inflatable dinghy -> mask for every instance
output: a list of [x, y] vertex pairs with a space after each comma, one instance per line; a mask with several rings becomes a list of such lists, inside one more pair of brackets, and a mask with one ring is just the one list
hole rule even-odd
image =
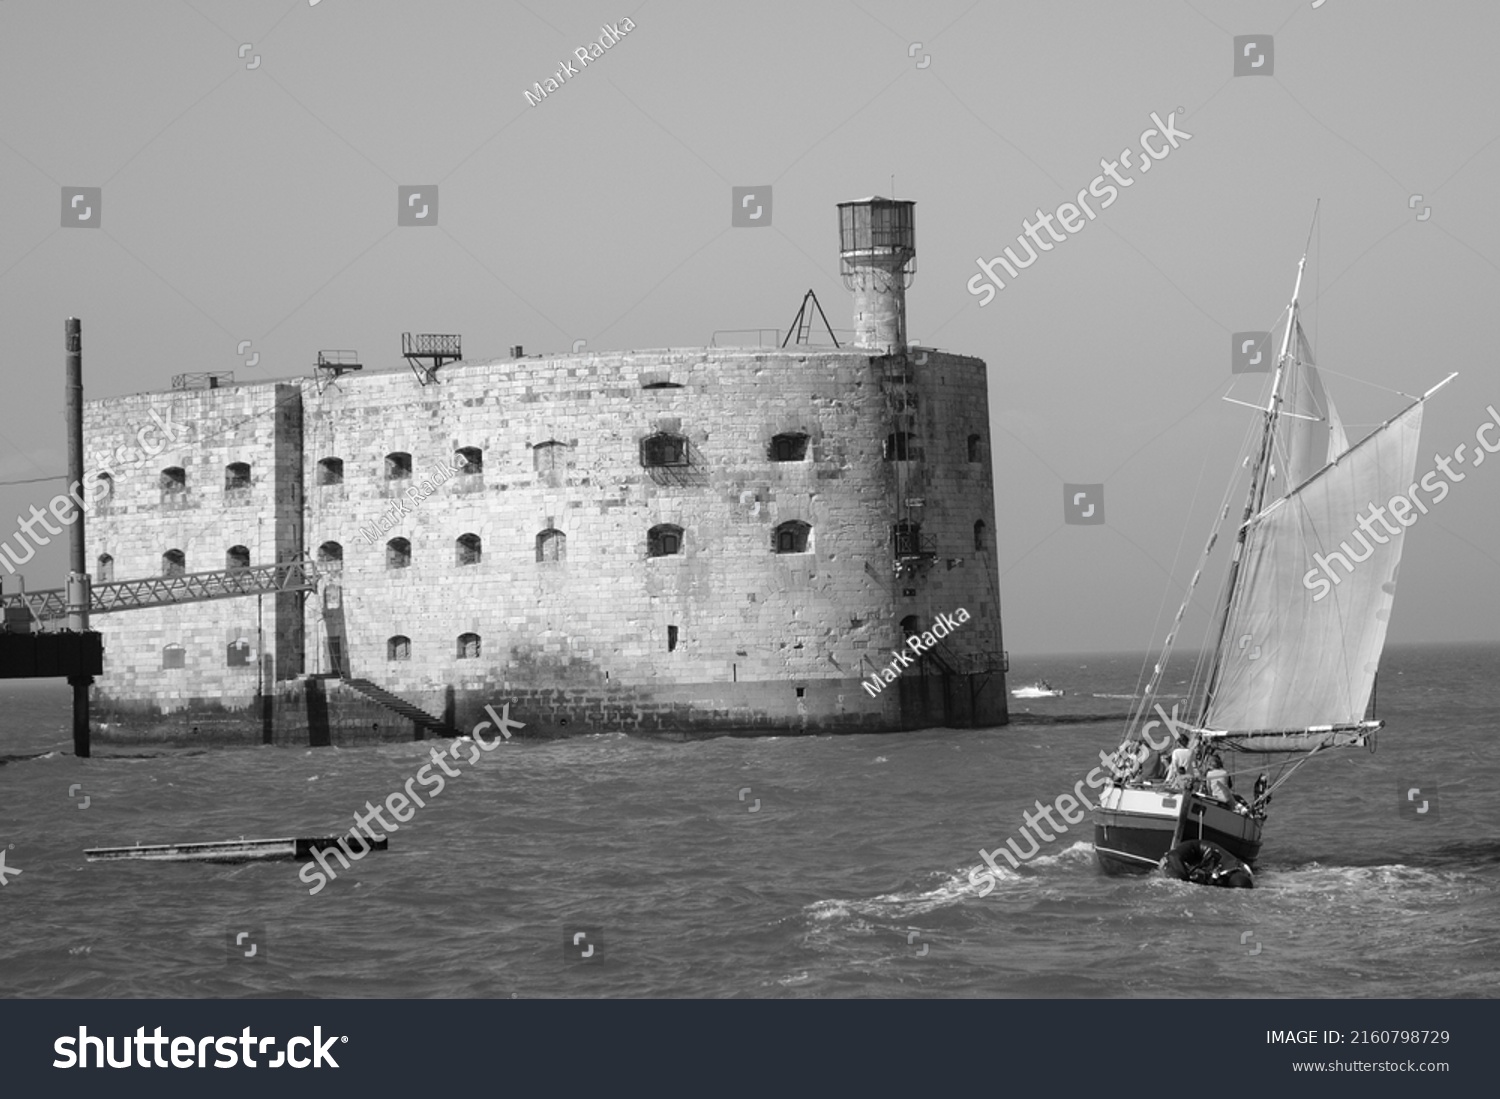
[[1231, 888], [1253, 888], [1254, 882], [1253, 873], [1249, 867], [1217, 844], [1204, 840], [1191, 840], [1179, 844], [1171, 850], [1163, 860], [1162, 869], [1167, 876], [1190, 883]]

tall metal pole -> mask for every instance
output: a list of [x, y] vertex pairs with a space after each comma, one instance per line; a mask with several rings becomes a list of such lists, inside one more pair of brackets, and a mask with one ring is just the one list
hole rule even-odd
[[[72, 498], [73, 519], [69, 537], [70, 567], [67, 588], [67, 620], [69, 631], [80, 633], [89, 629], [89, 579], [85, 557], [85, 512], [80, 503], [89, 487], [84, 482], [83, 443], [83, 406], [81, 324], [79, 318], [67, 318], [65, 330], [66, 362], [65, 398], [68, 456], [68, 482]], [[76, 670], [68, 678], [73, 690], [72, 724], [75, 755], [82, 758], [90, 757], [89, 687], [94, 681], [92, 676]]]

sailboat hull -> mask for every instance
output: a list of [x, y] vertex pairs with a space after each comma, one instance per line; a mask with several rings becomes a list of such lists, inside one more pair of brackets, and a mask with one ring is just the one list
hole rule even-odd
[[1103, 791], [1094, 820], [1094, 846], [1097, 864], [1108, 873], [1145, 873], [1155, 870], [1177, 841], [1195, 839], [1217, 843], [1240, 861], [1250, 864], [1258, 857], [1261, 844], [1261, 821], [1236, 812], [1221, 803], [1202, 797], [1150, 786], [1110, 786]]

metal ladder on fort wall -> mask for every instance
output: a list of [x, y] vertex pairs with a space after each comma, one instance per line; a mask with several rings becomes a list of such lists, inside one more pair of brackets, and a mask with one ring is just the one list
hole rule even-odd
[[352, 676], [349, 660], [347, 627], [339, 571], [329, 569], [319, 590], [329, 663], [333, 677], [371, 701], [411, 722], [416, 732], [416, 739], [424, 739], [426, 734], [438, 736], [462, 736], [466, 734], [408, 701], [367, 679]]
[[[894, 471], [895, 493], [894, 521], [891, 535], [893, 604], [898, 605], [906, 578], [930, 567], [936, 556], [936, 540], [921, 533], [919, 517], [925, 505], [925, 497], [911, 495], [914, 489], [925, 492], [925, 468], [919, 465], [917, 476], [912, 476], [911, 464], [924, 462], [925, 454], [917, 440], [917, 399], [913, 383], [909, 351], [903, 349], [893, 353], [885, 360], [882, 386], [891, 433], [886, 444]], [[929, 668], [935, 669], [942, 686], [944, 724], [952, 719], [951, 680], [954, 673], [951, 665], [939, 658], [929, 660], [924, 653], [921, 659], [920, 702], [924, 721], [930, 712], [928, 697]], [[906, 691], [902, 696], [905, 711]]]
[[[882, 381], [888, 418], [898, 452], [891, 455], [895, 469], [895, 525], [893, 529], [893, 597], [899, 599], [904, 578], [931, 566], [937, 557], [935, 537], [920, 533], [920, 518], [925, 507], [925, 496], [913, 496], [913, 489], [926, 494], [925, 452], [917, 440], [917, 396], [914, 388], [910, 352], [904, 350], [889, 356]], [[979, 697], [997, 673], [1003, 677], [1009, 670], [1008, 654], [1002, 649], [966, 654], [956, 653], [943, 641], [921, 654], [918, 661], [935, 669], [942, 682], [944, 722], [952, 721], [954, 706], [951, 692], [953, 680], [963, 679], [969, 687], [968, 714], [972, 722], [977, 711]], [[998, 615], [999, 601], [995, 578], [985, 562], [986, 580]], [[919, 476], [911, 477], [910, 463], [922, 463]], [[923, 708], [927, 709], [924, 673]]]

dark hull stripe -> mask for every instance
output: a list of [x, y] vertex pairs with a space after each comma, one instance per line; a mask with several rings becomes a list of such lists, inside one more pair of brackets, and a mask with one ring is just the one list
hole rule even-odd
[[[1139, 871], [1154, 868], [1169, 851], [1175, 831], [1175, 824], [1132, 815], [1131, 814], [1104, 814], [1111, 820], [1095, 822], [1094, 843], [1097, 861], [1107, 870]], [[1259, 852], [1260, 842], [1237, 835], [1230, 835], [1210, 826], [1202, 829], [1202, 838], [1217, 844], [1243, 862], [1253, 863]], [[1185, 830], [1184, 839], [1198, 839], [1198, 830], [1195, 825]]]

